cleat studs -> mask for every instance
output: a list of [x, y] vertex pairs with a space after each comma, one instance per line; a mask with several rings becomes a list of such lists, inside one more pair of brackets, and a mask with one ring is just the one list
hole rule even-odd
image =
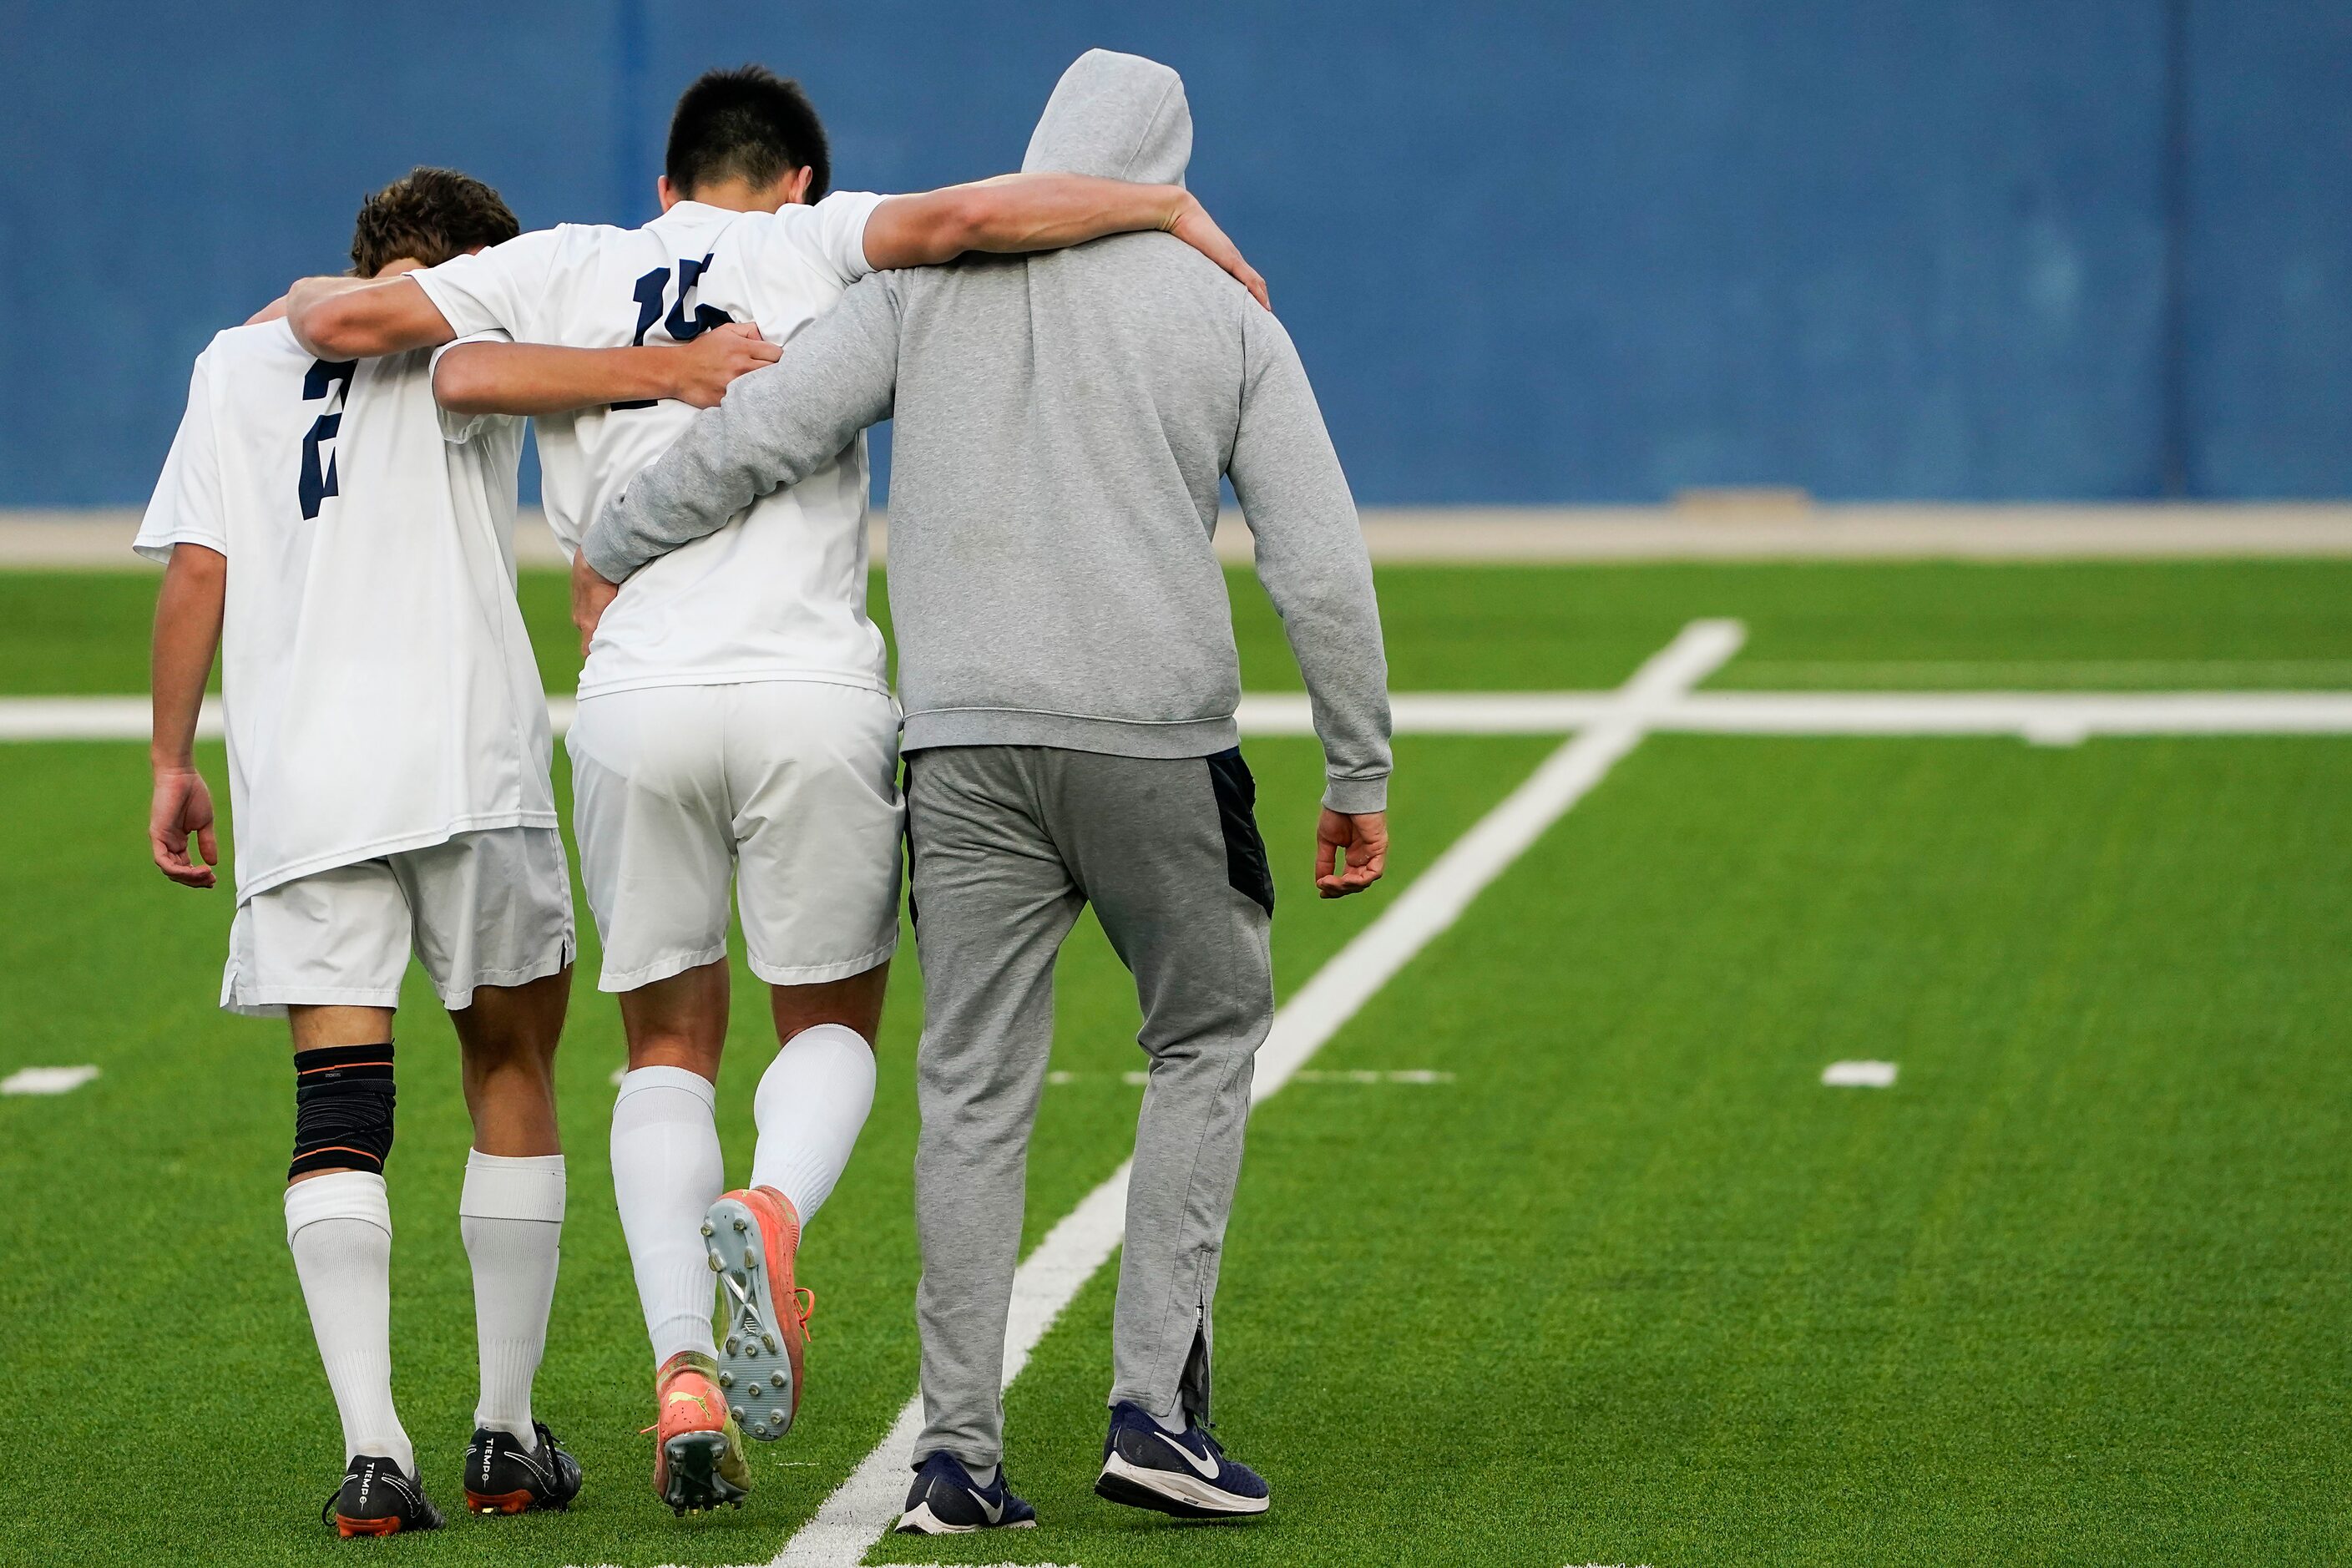
[[719, 1374], [718, 1379], [719, 1384], [722, 1387], [731, 1387], [733, 1384], [733, 1374], [730, 1372], [722, 1370]]
[[767, 1350], [772, 1353], [777, 1352], [777, 1344], [773, 1336], [762, 1334], [762, 1342]]
[[739, 1421], [742, 1420], [745, 1416], [745, 1412], [741, 1406], [731, 1406], [730, 1415]]
[[739, 1346], [739, 1342], [735, 1337], [730, 1335], [725, 1342], [725, 1351], [730, 1355], [737, 1352]]
[[765, 1390], [759, 1384], [755, 1383], [750, 1387], [749, 1395], [752, 1400], [759, 1400]]
[[748, 1223], [743, 1219], [739, 1217], [732, 1222], [732, 1228], [739, 1233], [745, 1233], [748, 1229]]
[[785, 1381], [783, 1373], [780, 1371], [772, 1374], [770, 1382], [772, 1385], [780, 1389], [784, 1386]]
[[707, 1219], [699, 1227], [699, 1234], [706, 1237], [710, 1237], [715, 1234], [714, 1227]]
[[707, 1260], [709, 1268], [714, 1273], [719, 1273], [723, 1271], [723, 1264], [719, 1255], [715, 1251], [708, 1254]]
[[747, 1255], [744, 1264], [744, 1268], [748, 1272], [756, 1270], [760, 1265], [760, 1259], [756, 1254]]
[[747, 1340], [742, 1346], [741, 1354], [750, 1359], [756, 1359], [760, 1353], [760, 1347]]

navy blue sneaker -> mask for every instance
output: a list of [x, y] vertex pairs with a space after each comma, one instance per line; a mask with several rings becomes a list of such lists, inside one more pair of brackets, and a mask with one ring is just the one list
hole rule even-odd
[[1265, 1514], [1271, 1505], [1267, 1482], [1248, 1468], [1227, 1458], [1217, 1441], [1195, 1423], [1181, 1435], [1168, 1433], [1151, 1415], [1129, 1402], [1114, 1405], [1097, 1494], [1111, 1501], [1190, 1519], [1222, 1519]]
[[918, 1470], [896, 1532], [933, 1535], [971, 1532], [985, 1529], [1035, 1527], [1034, 1509], [1007, 1489], [1002, 1465], [989, 1487], [978, 1487], [963, 1465], [949, 1454], [932, 1455]]

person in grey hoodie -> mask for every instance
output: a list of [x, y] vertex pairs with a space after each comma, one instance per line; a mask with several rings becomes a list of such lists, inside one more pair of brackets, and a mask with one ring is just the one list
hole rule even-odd
[[[926, 994], [916, 1195], [925, 1268], [919, 1297], [927, 1420], [901, 1531], [940, 1532], [1034, 1522], [1003, 1478], [1003, 1346], [1021, 1237], [1027, 1142], [1050, 1056], [1055, 954], [1087, 901], [1136, 978], [1150, 1068], [1130, 1178], [1114, 1336], [1113, 1418], [1098, 1493], [1187, 1518], [1263, 1513], [1269, 1488], [1209, 1436], [1213, 1299], [1244, 1142], [1254, 1058], [1274, 1013], [1267, 942], [1275, 894], [1234, 719], [1240, 682], [1225, 584], [1212, 546], [1222, 476], [1230, 478], [1255, 540], [1256, 564], [1304, 674], [1328, 764], [1315, 879], [1327, 899], [1368, 888], [1383, 870], [1390, 721], [1377, 603], [1355, 508], [1296, 350], [1276, 319], [1204, 258], [1167, 236], [1147, 234], [868, 278], [695, 423], [593, 526], [583, 545], [583, 620], [635, 570], [827, 462], [866, 426], [896, 415], [888, 583], [899, 650], [914, 918]], [[1192, 135], [1181, 79], [1159, 63], [1096, 50], [1064, 74], [1035, 130], [1023, 167], [1181, 184]]]

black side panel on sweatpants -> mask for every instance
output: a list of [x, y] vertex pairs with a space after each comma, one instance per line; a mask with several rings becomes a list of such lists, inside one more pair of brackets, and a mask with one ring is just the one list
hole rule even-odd
[[[903, 831], [906, 848], [907, 885], [906, 896], [909, 925], [919, 927], [919, 914], [913, 889], [914, 842], [913, 812], [909, 805], [903, 812]], [[902, 805], [910, 801], [912, 790], [913, 752], [901, 754], [900, 783]]]
[[1229, 885], [1273, 914], [1275, 892], [1266, 851], [1254, 816], [1255, 784], [1238, 747], [1206, 758], [1219, 810], [1225, 847]]

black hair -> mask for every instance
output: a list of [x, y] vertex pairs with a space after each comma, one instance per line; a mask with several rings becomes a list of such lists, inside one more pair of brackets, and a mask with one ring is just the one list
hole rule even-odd
[[812, 171], [806, 200], [819, 201], [830, 188], [829, 150], [823, 124], [804, 91], [796, 81], [781, 79], [764, 66], [748, 64], [736, 68], [709, 70], [690, 85], [677, 101], [667, 141], [664, 171], [673, 187], [686, 196], [706, 183], [739, 176], [755, 186], [767, 186], [798, 167]]

